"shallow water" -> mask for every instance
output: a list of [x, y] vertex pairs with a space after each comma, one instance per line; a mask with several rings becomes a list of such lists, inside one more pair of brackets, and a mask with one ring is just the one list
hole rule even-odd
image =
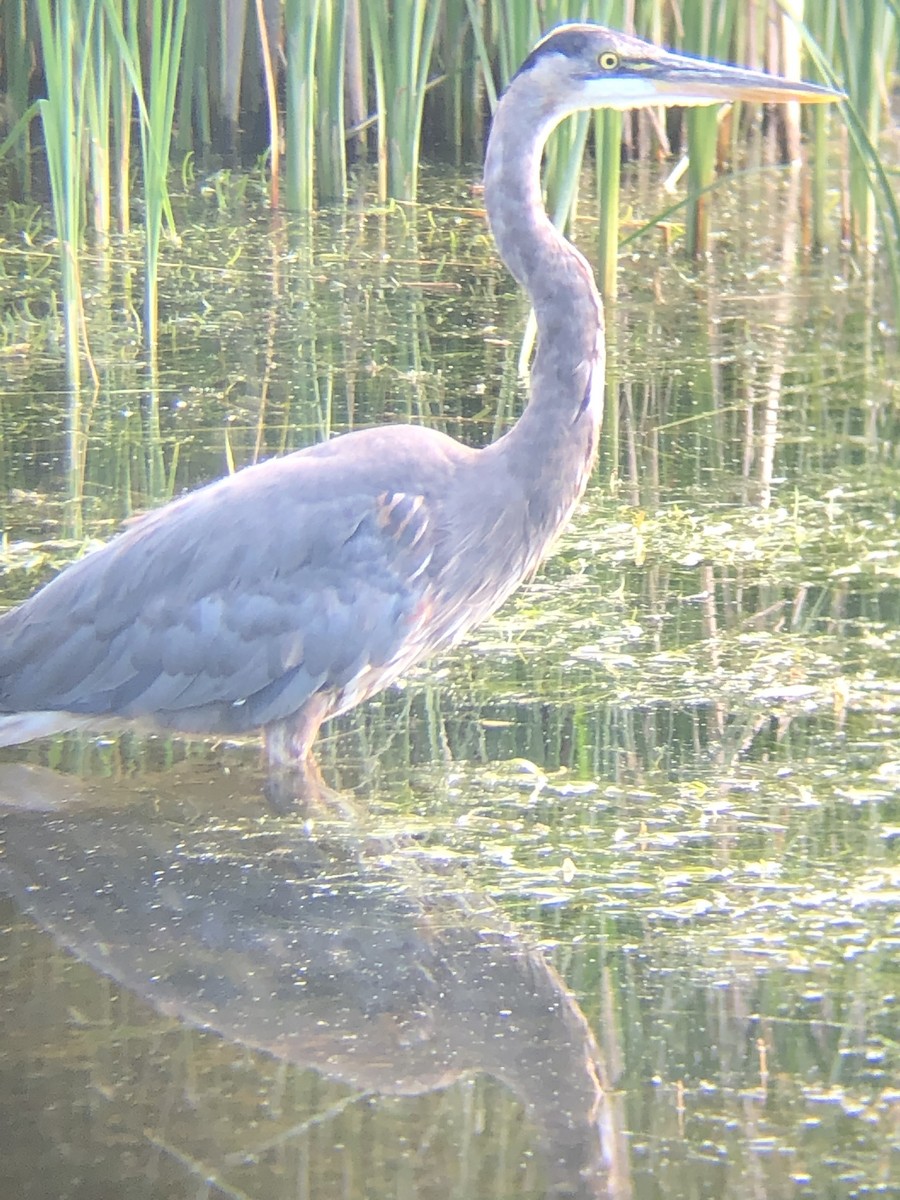
[[[715, 260], [695, 269], [646, 240], [621, 263], [622, 297], [609, 313], [611, 395], [597, 479], [553, 561], [462, 648], [326, 730], [320, 757], [341, 804], [293, 815], [266, 811], [254, 744], [203, 745], [122, 732], [4, 751], [0, 931], [0, 1146], [9, 1193], [24, 1197], [502, 1197], [577, 1194], [675, 1198], [900, 1196], [900, 531], [898, 363], [880, 283], [837, 255], [804, 261], [782, 174], [723, 192]], [[140, 287], [122, 245], [89, 281], [99, 392], [66, 399], [43, 276], [13, 268], [15, 241], [6, 238], [0, 424], [5, 599], [11, 603], [130, 513], [251, 459], [384, 419], [426, 421], [474, 443], [495, 435], [522, 405], [515, 371], [524, 306], [493, 255], [465, 180], [433, 208], [360, 211], [274, 227], [253, 207], [218, 206], [214, 189], [184, 208], [163, 284], [164, 331], [155, 382], [139, 358], [130, 306]], [[643, 178], [633, 198], [652, 207], [656, 190]]]

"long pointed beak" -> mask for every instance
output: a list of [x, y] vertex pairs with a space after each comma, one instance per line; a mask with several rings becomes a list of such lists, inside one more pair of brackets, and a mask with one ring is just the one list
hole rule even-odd
[[669, 105], [700, 105], [739, 101], [770, 103], [793, 101], [804, 103], [826, 103], [843, 98], [843, 93], [821, 85], [785, 79], [758, 71], [708, 62], [682, 55], [666, 53], [648, 64], [639, 72], [651, 84], [661, 103]]

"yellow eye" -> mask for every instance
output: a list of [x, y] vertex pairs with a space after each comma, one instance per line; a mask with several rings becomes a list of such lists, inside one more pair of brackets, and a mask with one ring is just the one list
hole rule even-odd
[[614, 71], [619, 65], [620, 61], [619, 57], [615, 52], [609, 51], [604, 51], [598, 57], [598, 65], [605, 71]]

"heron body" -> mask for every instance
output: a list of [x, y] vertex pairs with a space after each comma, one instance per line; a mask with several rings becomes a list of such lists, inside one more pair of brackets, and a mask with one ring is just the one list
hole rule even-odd
[[321, 722], [363, 701], [402, 675], [414, 662], [451, 645], [495, 609], [539, 566], [580, 500], [595, 460], [602, 413], [604, 354], [602, 307], [588, 263], [551, 225], [541, 201], [540, 164], [545, 138], [562, 118], [577, 109], [671, 103], [711, 103], [731, 98], [831, 100], [829, 90], [679, 56], [598, 26], [569, 24], [553, 31], [533, 50], [498, 104], [485, 157], [485, 204], [501, 257], [531, 299], [539, 329], [528, 404], [512, 431], [484, 449], [471, 449], [433, 430], [403, 424], [363, 430], [254, 466], [184, 496], [135, 522], [105, 546], [70, 566], [22, 605], [0, 617], [0, 745], [124, 717], [190, 733], [238, 734], [264, 728], [272, 770], [307, 762]]

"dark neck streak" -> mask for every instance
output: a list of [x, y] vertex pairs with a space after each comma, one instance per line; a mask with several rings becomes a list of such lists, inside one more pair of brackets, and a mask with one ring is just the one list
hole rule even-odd
[[[568, 510], [581, 494], [596, 453], [602, 409], [603, 345], [603, 314], [592, 271], [582, 256], [559, 234], [545, 213], [541, 192], [540, 169], [544, 142], [560, 116], [524, 75], [513, 81], [495, 113], [485, 164], [485, 199], [490, 225], [503, 261], [528, 294], [536, 314], [538, 333], [528, 406], [513, 430], [497, 443], [514, 472], [529, 476], [531, 489], [542, 483], [555, 489], [557, 506]], [[595, 379], [593, 398], [590, 392], [592, 374]]]

